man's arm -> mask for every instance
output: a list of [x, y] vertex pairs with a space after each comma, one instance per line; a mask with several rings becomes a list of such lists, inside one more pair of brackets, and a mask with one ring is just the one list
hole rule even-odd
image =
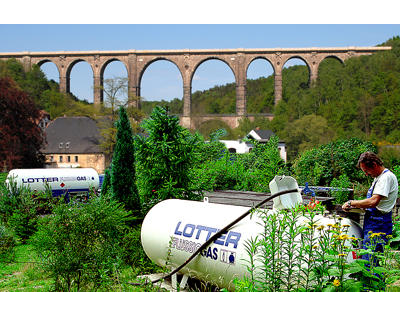
[[371, 198], [360, 200], [354, 200], [348, 201], [342, 205], [342, 209], [346, 211], [352, 208], [362, 208], [360, 209], [371, 208], [376, 207], [379, 203], [379, 202], [384, 197], [378, 194], [373, 194]]

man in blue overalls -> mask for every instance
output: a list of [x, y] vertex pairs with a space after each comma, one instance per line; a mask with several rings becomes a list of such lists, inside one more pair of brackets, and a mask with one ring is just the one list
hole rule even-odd
[[[371, 236], [381, 239], [383, 242], [378, 243], [372, 242], [373, 246], [376, 244], [374, 252], [383, 252], [383, 247], [387, 240], [387, 236], [392, 234], [392, 210], [396, 203], [398, 192], [398, 182], [396, 176], [389, 170], [384, 167], [380, 158], [375, 154], [371, 152], [366, 152], [361, 154], [357, 165], [366, 175], [375, 178], [367, 194], [366, 199], [360, 200], [354, 200], [348, 201], [341, 207], [345, 212], [352, 208], [358, 208], [365, 209], [363, 232], [363, 248], [366, 249], [371, 245]], [[370, 261], [370, 255], [362, 255], [362, 259]], [[374, 236], [381, 233], [378, 237]]]

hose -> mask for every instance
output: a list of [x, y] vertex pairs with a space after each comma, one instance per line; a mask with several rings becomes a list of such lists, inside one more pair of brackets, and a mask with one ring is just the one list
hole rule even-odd
[[[220, 230], [209, 239], [197, 249], [197, 251], [192, 254], [185, 262], [175, 269], [168, 274], [158, 279], [151, 281], [151, 283], [156, 283], [163, 280], [168, 278], [179, 271], [198, 255], [202, 251], [208, 246], [222, 235], [228, 232], [229, 229], [240, 221], [252, 212], [253, 210], [258, 208], [270, 200], [284, 194], [294, 193], [299, 192], [299, 189], [289, 189], [291, 190], [286, 190], [278, 192], [270, 196], [256, 205], [252, 207], [240, 216]], [[127, 282], [128, 284], [137, 286], [144, 285], [143, 283], [137, 283]], [[148, 281], [146, 280], [145, 284], [148, 284]]]

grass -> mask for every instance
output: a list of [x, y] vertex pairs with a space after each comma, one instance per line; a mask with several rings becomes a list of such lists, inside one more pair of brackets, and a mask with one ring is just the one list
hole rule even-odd
[[16, 247], [15, 263], [0, 263], [0, 292], [48, 292], [53, 290], [52, 281], [39, 264], [32, 263], [38, 261], [38, 259], [33, 251], [32, 246], [28, 245], [20, 245]]
[[[0, 262], [0, 292], [50, 292], [54, 291], [54, 283], [51, 277], [43, 270], [42, 265], [37, 263], [40, 261], [34, 251], [32, 246], [28, 244], [24, 245], [21, 244], [16, 247], [14, 262], [8, 263]], [[138, 270], [128, 266], [126, 266], [121, 270], [120, 270], [111, 287], [106, 289], [100, 288], [99, 291], [118, 292], [146, 292], [163, 291], [157, 285], [135, 286], [129, 284], [128, 282], [138, 282], [136, 278], [138, 274]]]

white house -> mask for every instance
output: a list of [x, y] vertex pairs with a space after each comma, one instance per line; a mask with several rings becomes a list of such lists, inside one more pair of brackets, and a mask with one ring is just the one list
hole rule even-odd
[[218, 140], [223, 143], [224, 143], [227, 148], [229, 152], [234, 153], [248, 153], [252, 148], [253, 147], [251, 143], [245, 142], [241, 140]]
[[[229, 152], [236, 153], [246, 153], [250, 152], [253, 146], [250, 142], [246, 142], [242, 140], [220, 140], [220, 142], [224, 143], [227, 148]], [[247, 134], [246, 138], [251, 139], [258, 141], [262, 143], [268, 142], [269, 138], [275, 134], [270, 130], [266, 130], [254, 129]], [[287, 156], [286, 147], [285, 143], [280, 141], [278, 144], [278, 149], [280, 153], [281, 158], [286, 162], [287, 160]]]

